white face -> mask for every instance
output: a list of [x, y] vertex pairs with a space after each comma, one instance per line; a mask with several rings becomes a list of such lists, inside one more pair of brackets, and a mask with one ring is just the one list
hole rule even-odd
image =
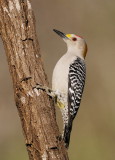
[[73, 42], [76, 42], [82, 39], [83, 39], [83, 38], [74, 34], [66, 34], [66, 36], [68, 39], [69, 40]]
[[67, 46], [69, 52], [75, 54], [79, 54], [79, 56], [85, 58], [87, 51], [87, 46], [85, 40], [81, 37], [74, 34], [64, 34], [64, 33], [54, 29], [54, 33], [55, 32], [62, 38], [64, 38], [62, 39], [66, 42]]
[[80, 50], [84, 49], [84, 48], [86, 44], [84, 39], [74, 34], [68, 34], [65, 36], [69, 39], [63, 38], [63, 39], [67, 44], [68, 47], [71, 48], [69, 47], [76, 49], [74, 48], [78, 49], [82, 49]]

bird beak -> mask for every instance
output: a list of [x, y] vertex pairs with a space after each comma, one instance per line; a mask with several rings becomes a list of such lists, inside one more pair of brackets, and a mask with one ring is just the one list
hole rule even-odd
[[52, 30], [57, 33], [60, 37], [66, 39], [70, 39], [65, 35], [67, 34], [63, 34], [65, 33], [59, 31], [55, 29]]

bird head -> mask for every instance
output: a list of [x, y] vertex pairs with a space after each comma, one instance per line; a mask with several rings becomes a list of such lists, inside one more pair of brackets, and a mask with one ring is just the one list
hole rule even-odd
[[67, 52], [78, 56], [83, 59], [85, 59], [87, 52], [87, 45], [84, 39], [81, 37], [74, 34], [66, 34], [55, 29], [53, 31], [57, 33], [61, 38], [64, 38], [62, 39], [66, 42], [68, 50]]

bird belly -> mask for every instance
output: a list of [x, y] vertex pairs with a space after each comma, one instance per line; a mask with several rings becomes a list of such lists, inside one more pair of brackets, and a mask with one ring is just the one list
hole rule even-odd
[[55, 90], [58, 100], [59, 100], [57, 104], [57, 105], [61, 110], [62, 115], [64, 123], [64, 127], [68, 122], [68, 116], [69, 118], [68, 113], [68, 77], [70, 64], [76, 59], [76, 56], [72, 56], [67, 54], [65, 54], [57, 63], [54, 69], [52, 79], [52, 88], [54, 92]]
[[54, 69], [53, 73], [52, 82], [52, 89], [56, 91], [58, 91], [62, 93], [67, 93], [68, 83], [68, 78], [69, 66], [66, 65], [68, 64], [63, 64], [59, 63], [61, 64], [57, 64]]
[[68, 73], [68, 71], [67, 67], [65, 71], [62, 65], [62, 67], [58, 66], [57, 68], [56, 66], [54, 73], [53, 73], [52, 88], [53, 90], [58, 91], [64, 93], [68, 92], [67, 91], [68, 85], [68, 75], [67, 77]]
[[66, 97], [68, 93], [68, 81], [69, 67], [72, 62], [76, 59], [76, 56], [71, 57], [71, 55], [65, 54], [57, 63], [54, 69], [52, 79], [52, 88], [54, 91], [58, 91], [63, 94], [65, 94]]

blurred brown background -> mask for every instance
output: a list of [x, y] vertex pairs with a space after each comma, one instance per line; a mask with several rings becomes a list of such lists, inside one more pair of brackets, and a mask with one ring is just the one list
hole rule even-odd
[[[84, 93], [83, 98], [79, 112], [77, 117], [74, 122], [74, 125], [71, 138], [71, 142], [69, 152], [70, 160], [115, 160], [115, 1], [113, 0], [107, 1], [109, 0], [83, 0], [85, 1], [77, 0], [34, 0], [32, 3], [36, 19], [36, 23], [37, 31], [41, 48], [41, 51], [45, 66], [49, 79], [51, 84], [51, 77], [53, 68], [58, 59], [66, 52], [66, 46], [62, 40], [52, 31], [53, 28], [57, 29], [66, 33], [73, 33], [80, 35], [84, 37], [88, 45], [88, 54], [86, 59], [87, 67], [87, 79]], [[26, 151], [24, 144], [24, 139], [22, 133], [20, 122], [16, 108], [14, 102], [11, 78], [9, 74], [8, 68], [2, 42], [0, 39], [0, 87], [1, 85], [0, 94], [0, 160], [26, 160], [28, 159]], [[61, 121], [57, 122], [61, 125]], [[59, 120], [59, 113], [57, 119]]]

